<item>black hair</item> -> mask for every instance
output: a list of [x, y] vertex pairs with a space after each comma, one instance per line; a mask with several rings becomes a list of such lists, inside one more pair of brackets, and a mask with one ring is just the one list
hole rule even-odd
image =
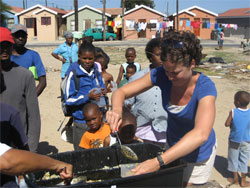
[[151, 56], [152, 58], [154, 48], [157, 47], [161, 47], [161, 39], [159, 38], [153, 38], [155, 39], [151, 39], [147, 44], [145, 50], [146, 55], [149, 60], [150, 60]]
[[84, 43], [87, 44], [85, 43], [92, 44], [93, 42], [93, 37], [89, 36], [86, 36], [82, 38], [82, 43]]
[[128, 67], [127, 65], [126, 70], [129, 69], [134, 69], [136, 73], [136, 66], [133, 64], [128, 64]]
[[83, 114], [87, 113], [90, 109], [96, 109], [98, 113], [99, 111], [100, 113], [100, 110], [97, 104], [93, 103], [92, 103], [88, 102], [90, 103], [85, 104], [82, 110]]
[[93, 53], [95, 57], [95, 49], [94, 45], [93, 45], [87, 41], [83, 41], [83, 42], [80, 46], [78, 52], [79, 55], [83, 53], [84, 52], [93, 52]]
[[248, 103], [249, 105], [250, 99], [250, 94], [248, 92], [244, 91], [240, 91], [236, 92], [236, 93], [234, 97], [235, 101], [239, 102], [240, 107], [247, 107]]
[[102, 48], [98, 47], [95, 47], [96, 53], [96, 55], [100, 55], [106, 58], [107, 62], [108, 64], [110, 60], [110, 57], [104, 52]]
[[105, 59], [104, 63], [104, 67], [102, 68], [107, 69], [108, 68], [108, 64], [107, 60], [104, 56], [99, 54], [99, 55], [96, 56], [95, 59], [96, 60], [100, 58], [104, 58]]
[[199, 64], [202, 57], [202, 46], [200, 45], [200, 41], [194, 34], [189, 31], [176, 32], [172, 31], [174, 32], [169, 32], [165, 33], [163, 39], [161, 47], [162, 52], [161, 53], [161, 59], [162, 61], [166, 61], [170, 56], [172, 63], [180, 63], [187, 67], [190, 67], [193, 60], [195, 60], [196, 65], [198, 65]]
[[128, 53], [128, 51], [133, 51], [136, 55], [136, 51], [134, 47], [130, 47], [126, 49], [126, 53]]

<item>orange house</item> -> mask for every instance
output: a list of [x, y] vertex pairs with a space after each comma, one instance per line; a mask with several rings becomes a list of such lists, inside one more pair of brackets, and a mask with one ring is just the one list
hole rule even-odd
[[[215, 30], [214, 26], [215, 26], [217, 14], [208, 10], [202, 8], [197, 6], [192, 6], [192, 7], [182, 10], [178, 12], [178, 16], [179, 30], [183, 30], [186, 31], [188, 30], [192, 32], [197, 36], [202, 39], [211, 39], [211, 34], [212, 30]], [[175, 25], [175, 29], [177, 29], [177, 17], [176, 12], [174, 15], [173, 13]], [[190, 27], [189, 24], [187, 27], [187, 23], [190, 23]]]
[[[158, 23], [163, 22], [163, 18], [167, 16], [166, 15], [151, 8], [144, 5], [140, 5], [124, 13], [124, 39], [127, 40], [132, 39], [145, 38], [150, 39], [155, 37], [156, 33], [156, 28], [149, 28], [149, 25]], [[137, 24], [142, 22], [145, 27], [142, 29], [136, 29], [135, 24]]]

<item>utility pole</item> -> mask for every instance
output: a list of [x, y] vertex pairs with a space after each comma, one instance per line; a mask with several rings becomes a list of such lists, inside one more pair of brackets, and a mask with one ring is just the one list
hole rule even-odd
[[124, 23], [124, 6], [125, 0], [122, 0], [122, 40], [124, 40], [124, 32], [125, 28]]
[[179, 21], [178, 10], [179, 2], [178, 1], [180, 0], [176, 0], [176, 5], [177, 19], [177, 31], [179, 31]]
[[47, 6], [47, 0], [45, 0], [45, 6]]
[[102, 20], [103, 34], [103, 41], [106, 41], [106, 36], [105, 21], [106, 7], [106, 0], [102, 0], [103, 2], [103, 11]]
[[78, 31], [78, 0], [74, 0], [74, 4], [75, 14], [75, 31]]
[[27, 0], [26, 0], [26, 4], [25, 8], [27, 9], [28, 5], [27, 7]]
[[23, 0], [23, 9], [25, 9], [25, 1]]
[[167, 18], [168, 16], [168, 1], [167, 3]]

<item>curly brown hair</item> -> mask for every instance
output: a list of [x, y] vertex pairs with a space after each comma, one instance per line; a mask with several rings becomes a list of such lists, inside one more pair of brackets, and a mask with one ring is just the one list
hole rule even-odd
[[162, 61], [165, 61], [170, 58], [173, 63], [180, 63], [187, 67], [191, 67], [191, 62], [194, 60], [197, 66], [199, 64], [202, 57], [202, 46], [200, 45], [200, 41], [194, 34], [189, 31], [174, 32], [172, 31], [173, 32], [168, 32], [164, 34], [161, 49], [162, 49], [161, 58]]

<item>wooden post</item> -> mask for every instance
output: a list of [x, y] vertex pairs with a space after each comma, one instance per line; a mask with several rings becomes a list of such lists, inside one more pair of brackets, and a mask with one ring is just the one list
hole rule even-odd
[[75, 31], [78, 31], [78, 0], [74, 0], [74, 4], [75, 14]]
[[125, 0], [122, 0], [122, 40], [124, 40], [124, 32], [125, 28], [124, 23], [124, 6]]
[[178, 1], [180, 0], [176, 0], [176, 5], [177, 19], [177, 31], [179, 31], [179, 22], [178, 9], [179, 4]]
[[106, 14], [105, 16], [106, 12], [106, 0], [103, 0], [103, 12], [102, 19], [103, 33], [103, 41], [106, 41], [106, 35], [105, 22], [105, 18]]

